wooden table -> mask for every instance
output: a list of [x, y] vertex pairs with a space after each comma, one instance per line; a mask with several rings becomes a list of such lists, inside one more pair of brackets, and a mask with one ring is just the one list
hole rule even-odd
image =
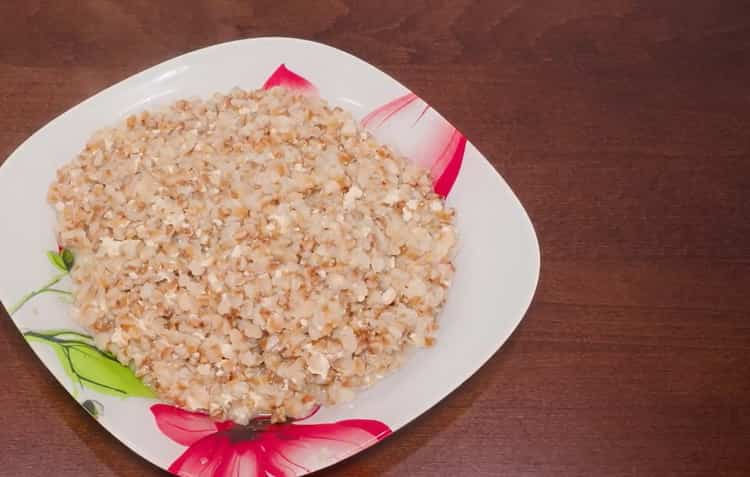
[[[470, 380], [439, 405], [383, 443], [323, 473], [328, 476], [750, 475], [750, 4], [745, 0], [603, 0], [387, 2], [244, 2], [110, 1], [50, 2], [7, 0], [0, 3], [0, 155], [3, 159], [33, 131], [78, 102], [118, 80], [181, 53], [218, 42], [262, 35], [284, 35], [313, 39], [351, 51], [399, 79], [448, 117], [494, 164], [516, 191], [536, 226], [542, 249], [542, 278], [533, 305], [509, 342]], [[85, 414], [42, 367], [4, 314], [0, 320], [0, 361], [5, 382], [0, 395], [0, 476], [143, 476], [164, 474], [125, 448]], [[0, 233], [13, 233], [4, 223]]]

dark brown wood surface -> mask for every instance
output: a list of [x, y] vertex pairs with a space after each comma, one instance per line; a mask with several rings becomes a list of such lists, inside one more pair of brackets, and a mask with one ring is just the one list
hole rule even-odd
[[[746, 0], [582, 0], [392, 1], [264, 2], [52, 1], [2, 0], [0, 10], [0, 158], [5, 158], [31, 133], [68, 108], [114, 82], [178, 54], [222, 41], [264, 35], [294, 36], [321, 41], [352, 52], [395, 76], [445, 115], [492, 161], [521, 198], [535, 224], [542, 250], [542, 276], [532, 308], [509, 342], [472, 378], [439, 405], [381, 444], [321, 474], [328, 476], [501, 476], [750, 475], [750, 3]], [[0, 476], [148, 476], [165, 474], [124, 447], [84, 413], [34, 357], [3, 312], [0, 321]], [[11, 224], [0, 224], [0, 233], [13, 233]]]

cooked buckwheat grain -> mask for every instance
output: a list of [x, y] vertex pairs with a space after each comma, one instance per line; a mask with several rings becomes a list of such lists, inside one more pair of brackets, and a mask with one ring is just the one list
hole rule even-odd
[[186, 408], [244, 423], [257, 414], [271, 413], [276, 421], [301, 416], [316, 404], [332, 404], [353, 399], [355, 389], [369, 385], [401, 364], [409, 347], [432, 345], [436, 324], [453, 273], [452, 256], [456, 241], [453, 213], [432, 190], [430, 176], [363, 132], [350, 114], [315, 97], [300, 95], [281, 87], [264, 91], [235, 90], [203, 100], [182, 100], [158, 112], [145, 112], [96, 133], [78, 157], [60, 169], [47, 197], [57, 211], [59, 242], [74, 251], [74, 317], [95, 336], [96, 344], [127, 364], [164, 399]]

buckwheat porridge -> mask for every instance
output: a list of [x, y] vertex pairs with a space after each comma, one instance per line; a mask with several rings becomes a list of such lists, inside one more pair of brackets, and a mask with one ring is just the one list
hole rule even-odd
[[369, 385], [401, 365], [410, 347], [431, 345], [454, 268], [451, 261], [457, 238], [453, 213], [433, 191], [430, 176], [362, 131], [351, 115], [318, 99], [278, 87], [248, 92], [238, 89], [203, 100], [179, 101], [165, 109], [129, 117], [119, 125], [96, 132], [80, 155], [60, 169], [47, 197], [57, 212], [58, 239], [77, 254], [72, 274], [75, 318], [92, 333], [97, 344], [131, 367], [165, 401], [243, 424], [257, 414], [270, 413], [275, 421], [306, 415], [315, 404], [328, 405], [352, 400], [356, 390]]

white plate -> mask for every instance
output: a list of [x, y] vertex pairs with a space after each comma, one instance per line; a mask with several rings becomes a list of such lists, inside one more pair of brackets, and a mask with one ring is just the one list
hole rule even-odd
[[[474, 373], [502, 345], [521, 320], [535, 292], [540, 264], [538, 244], [531, 222], [513, 192], [481, 153], [448, 123], [402, 85], [370, 64], [335, 48], [308, 41], [283, 38], [258, 38], [217, 45], [180, 56], [133, 76], [101, 92], [59, 116], [29, 138], [7, 160], [0, 170], [0, 264], [0, 298], [8, 310], [29, 292], [41, 288], [58, 274], [63, 278], [51, 288], [69, 289], [64, 264], [58, 256], [59, 271], [54, 269], [44, 252], [55, 248], [52, 210], [46, 203], [46, 193], [57, 168], [76, 155], [92, 132], [135, 112], [186, 97], [207, 95], [237, 86], [250, 89], [260, 87], [275, 70], [274, 82], [314, 89], [331, 103], [348, 109], [382, 139], [407, 156], [432, 168], [437, 188], [456, 209], [460, 240], [455, 279], [441, 317], [437, 346], [417, 352], [402, 369], [362, 393], [351, 404], [325, 408], [302, 422], [264, 428], [259, 421], [253, 433], [228, 423], [216, 424], [204, 417], [158, 404], [125, 368], [94, 350], [83, 336], [49, 330], [81, 330], [70, 318], [66, 295], [48, 291], [33, 297], [11, 316], [49, 370], [72, 395], [96, 416], [100, 423], [134, 451], [159, 466], [186, 475], [267, 475], [300, 475], [338, 462], [388, 435], [429, 409]], [[311, 87], [291, 70], [309, 80]]]

